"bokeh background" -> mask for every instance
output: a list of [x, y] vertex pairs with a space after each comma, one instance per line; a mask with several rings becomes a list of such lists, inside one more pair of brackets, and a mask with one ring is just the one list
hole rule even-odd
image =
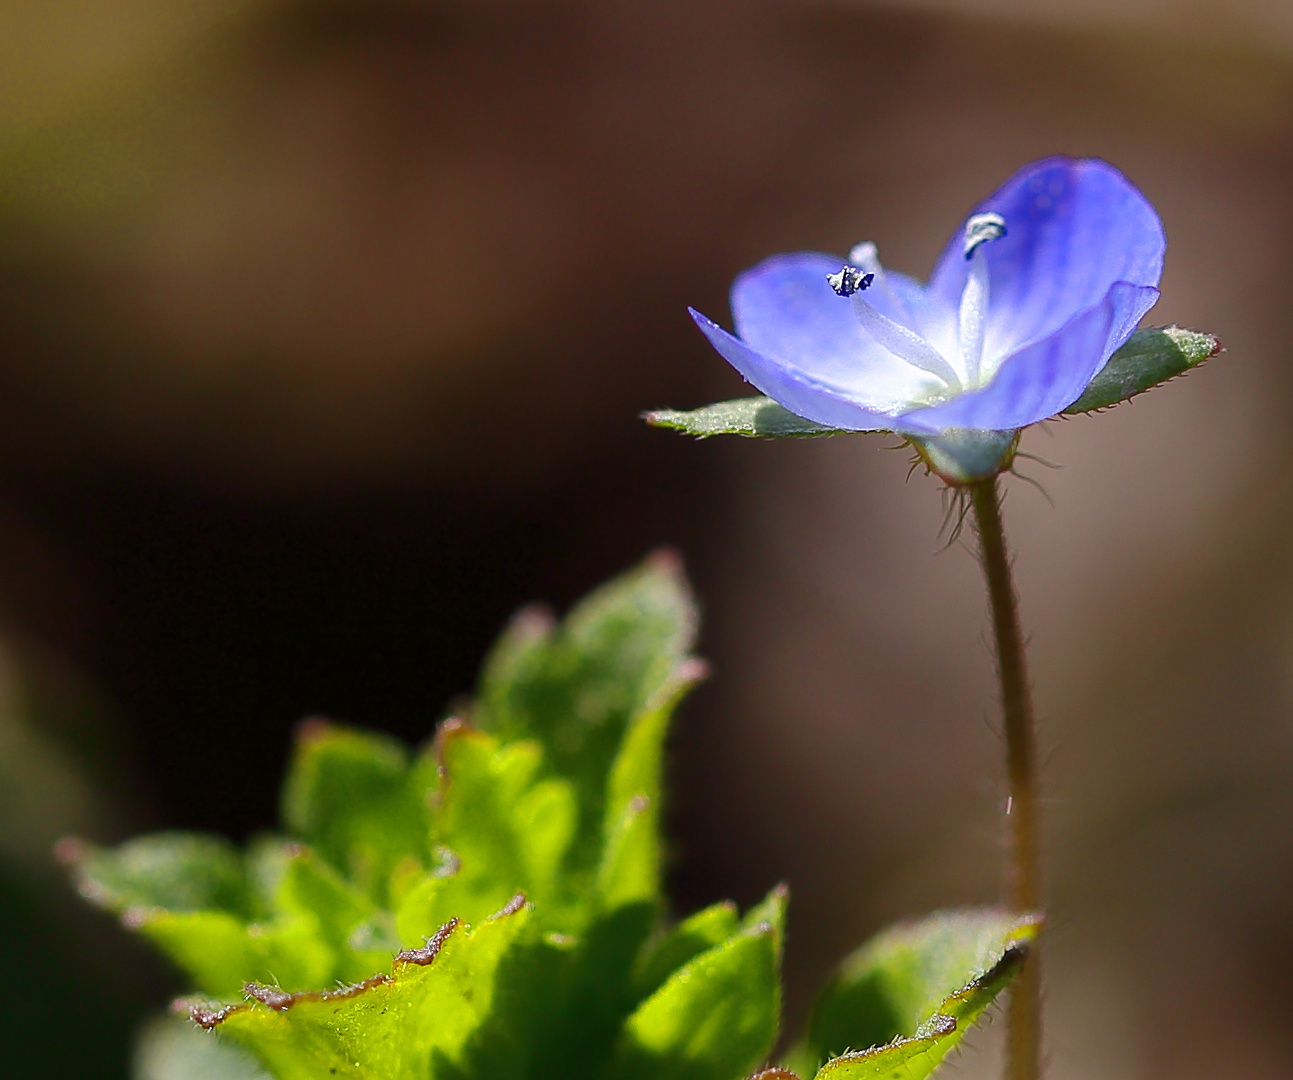
[[[684, 709], [673, 751], [674, 892], [681, 912], [730, 894], [748, 903], [781, 877], [794, 887], [788, 961], [792, 1026], [831, 962], [889, 919], [942, 906], [991, 900], [999, 884], [999, 756], [982, 590], [969, 552], [940, 542], [941, 496], [878, 437], [781, 444], [687, 441], [638, 422], [644, 407], [690, 407], [743, 391], [684, 315], [688, 303], [724, 320], [731, 276], [770, 252], [878, 241], [887, 264], [923, 276], [965, 211], [1022, 163], [1051, 152], [1108, 157], [1160, 208], [1170, 240], [1163, 299], [1150, 318], [1214, 331], [1230, 351], [1182, 381], [1114, 411], [1031, 430], [1024, 448], [1063, 466], [1024, 465], [1055, 502], [1012, 480], [1007, 501], [1048, 753], [1050, 1074], [1056, 1080], [1289, 1077], [1293, 1067], [1293, 455], [1289, 317], [1293, 270], [1293, 7], [1275, 0], [973, 0], [891, 4], [820, 0], [7, 0], [0, 14], [0, 1035], [11, 1075], [127, 1077], [133, 1032], [179, 988], [172, 973], [105, 916], [81, 908], [49, 856], [67, 831], [109, 842], [143, 829], [186, 827], [243, 835], [271, 824], [293, 725], [315, 713], [423, 739], [511, 611], [534, 597], [562, 606], [661, 542], [683, 550], [706, 611], [703, 645], [716, 676]], [[964, 1077], [992, 1074], [994, 1032], [951, 1067]]]

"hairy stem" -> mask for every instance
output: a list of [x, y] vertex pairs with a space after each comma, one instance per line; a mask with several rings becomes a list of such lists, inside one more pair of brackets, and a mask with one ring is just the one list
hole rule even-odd
[[[1008, 902], [1015, 910], [1031, 912], [1041, 909], [1038, 774], [1035, 724], [1010, 558], [1006, 546], [998, 481], [996, 476], [969, 486], [990, 602], [1003, 710], [1009, 796], [1007, 807], [1009, 838]], [[1013, 987], [1008, 1008], [1007, 1080], [1038, 1080], [1041, 1070], [1041, 992], [1040, 967], [1035, 950]]]

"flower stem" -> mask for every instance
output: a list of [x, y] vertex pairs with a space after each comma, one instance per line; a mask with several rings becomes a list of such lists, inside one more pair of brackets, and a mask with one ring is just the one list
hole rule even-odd
[[[1037, 912], [1041, 904], [1038, 775], [1035, 723], [1010, 557], [1007, 552], [997, 477], [992, 477], [969, 486], [991, 607], [1004, 721], [1009, 797], [1007, 806], [1010, 856], [1007, 899], [1011, 907], [1020, 912]], [[1007, 1080], [1038, 1080], [1041, 1070], [1041, 992], [1040, 967], [1035, 950], [1012, 988], [1008, 1011]]]

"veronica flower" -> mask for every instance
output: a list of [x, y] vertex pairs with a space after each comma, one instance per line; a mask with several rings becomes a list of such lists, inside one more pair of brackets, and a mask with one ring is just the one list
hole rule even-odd
[[1165, 243], [1161, 222], [1150, 203], [1119, 171], [1103, 161], [1052, 157], [1024, 167], [972, 212], [947, 245], [927, 285], [882, 266], [875, 243], [858, 243], [845, 258], [812, 252], [773, 256], [737, 277], [731, 291], [735, 336], [694, 310], [692, 316], [713, 345], [746, 379], [792, 413], [836, 430], [897, 432], [911, 439], [941, 474], [970, 481], [1005, 468], [1021, 428], [1056, 415], [1076, 400], [1157, 300]]

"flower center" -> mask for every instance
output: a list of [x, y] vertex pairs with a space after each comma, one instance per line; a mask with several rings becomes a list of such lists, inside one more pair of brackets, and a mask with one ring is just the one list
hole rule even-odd
[[[847, 299], [864, 330], [883, 348], [914, 367], [938, 378], [946, 387], [936, 398], [981, 388], [995, 372], [984, 368], [983, 357], [989, 296], [989, 271], [982, 247], [1006, 235], [1006, 223], [1000, 214], [989, 212], [971, 216], [965, 224], [962, 247], [969, 266], [958, 309], [954, 340], [935, 329], [942, 351], [914, 328], [923, 325], [891, 283], [879, 259], [875, 243], [861, 242], [849, 252], [849, 261], [838, 272], [827, 275], [827, 282], [836, 294]], [[872, 289], [891, 316], [881, 312], [863, 294]]]
[[[959, 376], [943, 356], [923, 338], [906, 327], [877, 311], [862, 295], [883, 272], [877, 260], [874, 270], [863, 270], [847, 264], [838, 273], [827, 275], [827, 282], [837, 294], [850, 299], [855, 315], [866, 331], [884, 348], [913, 366], [939, 377], [954, 393], [962, 389]], [[892, 296], [886, 282], [883, 286], [888, 296]]]

